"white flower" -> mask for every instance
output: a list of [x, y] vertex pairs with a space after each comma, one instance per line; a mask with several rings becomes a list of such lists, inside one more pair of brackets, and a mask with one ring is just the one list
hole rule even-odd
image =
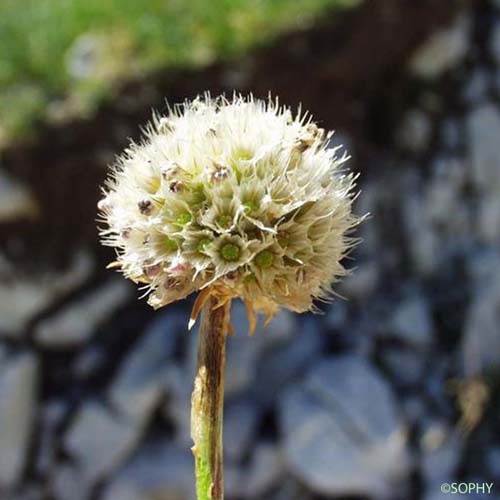
[[175, 108], [165, 117], [155, 116], [142, 144], [132, 144], [118, 161], [106, 186], [105, 197], [99, 205], [105, 227], [101, 232], [104, 243], [117, 248], [117, 265], [129, 279], [147, 284], [150, 305], [158, 308], [202, 289], [204, 296], [215, 292], [223, 298], [242, 297], [253, 320], [254, 311], [262, 311], [271, 316], [280, 306], [299, 312], [314, 309], [314, 300], [332, 298], [331, 284], [347, 273], [341, 261], [356, 242], [349, 234], [360, 219], [351, 212], [356, 177], [343, 168], [347, 156], [336, 157], [337, 150], [325, 147], [329, 137], [304, 115], [293, 118], [290, 110], [274, 103], [235, 96], [231, 102], [223, 97], [212, 99], [207, 95]]

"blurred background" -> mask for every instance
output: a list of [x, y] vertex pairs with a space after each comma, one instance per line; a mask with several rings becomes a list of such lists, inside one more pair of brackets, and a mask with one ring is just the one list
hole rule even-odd
[[497, 483], [466, 498], [500, 499], [500, 1], [408, 0], [146, 0], [2, 0], [0, 4], [0, 499], [5, 500], [190, 500], [194, 498], [189, 415], [197, 336], [185, 328], [193, 298], [153, 313], [134, 286], [104, 267], [114, 255], [99, 245], [95, 223], [99, 189], [109, 165], [152, 113], [204, 91], [279, 96], [282, 103], [310, 110], [322, 127], [336, 130], [332, 144], [343, 144], [352, 155], [350, 167], [361, 173], [357, 213], [372, 213], [359, 230], [364, 240], [348, 264], [357, 271], [337, 288], [342, 297], [317, 316], [282, 313], [249, 339], [242, 304], [234, 304], [233, 321], [237, 334], [229, 339], [225, 420], [226, 499], [231, 500], [446, 500], [446, 482]]

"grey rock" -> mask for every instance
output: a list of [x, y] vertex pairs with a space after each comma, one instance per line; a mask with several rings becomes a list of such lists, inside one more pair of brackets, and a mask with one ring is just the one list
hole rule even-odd
[[489, 75], [486, 68], [479, 68], [474, 71], [471, 76], [469, 76], [464, 88], [463, 92], [463, 96], [466, 102], [470, 104], [476, 104], [483, 100], [486, 97], [489, 86]]
[[292, 477], [286, 476], [282, 481], [280, 485], [275, 492], [269, 495], [269, 500], [313, 500], [313, 495], [305, 487]]
[[389, 329], [392, 334], [410, 345], [421, 348], [427, 348], [432, 343], [433, 331], [433, 325], [430, 308], [424, 296], [416, 294], [413, 296], [407, 297], [395, 308], [394, 313], [390, 321]]
[[37, 377], [38, 365], [36, 357], [28, 352], [17, 356], [0, 368], [0, 488], [13, 486], [20, 481], [28, 450], [36, 408], [37, 390]]
[[167, 442], [160, 441], [154, 444], [148, 444], [123, 468], [119, 472], [106, 488], [103, 495], [103, 500], [192, 500], [195, 496], [193, 474], [193, 460], [191, 452], [186, 448], [178, 448]]
[[7, 360], [9, 356], [9, 352], [6, 346], [0, 344], [0, 366], [4, 366], [4, 365]]
[[82, 251], [76, 255], [69, 269], [63, 273], [42, 275], [30, 280], [16, 278], [13, 282], [0, 285], [0, 332], [10, 337], [19, 337], [32, 318], [41, 312], [56, 300], [78, 287], [89, 277], [93, 267], [93, 260], [87, 252]]
[[370, 260], [359, 264], [355, 269], [352, 275], [345, 278], [338, 287], [341, 295], [349, 298], [350, 299], [354, 298], [361, 299], [369, 297], [376, 289], [379, 283], [380, 269], [378, 263], [374, 260]]
[[451, 419], [456, 411], [455, 403], [450, 400], [448, 380], [449, 380], [450, 366], [451, 362], [450, 358], [440, 356], [434, 357], [428, 365], [429, 369], [425, 378], [425, 393], [435, 410], [442, 418]]
[[192, 445], [190, 421], [191, 395], [193, 388], [194, 371], [191, 378], [187, 378], [186, 372], [180, 365], [170, 365], [164, 377], [168, 391], [169, 396], [162, 409], [163, 416], [174, 425], [176, 432], [174, 437], [175, 443], [181, 447], [188, 448]]
[[497, 478], [500, 477], [500, 446], [495, 446], [491, 448], [486, 452], [486, 463], [487, 469], [491, 477]]
[[500, 272], [495, 271], [500, 269], [500, 250], [495, 246], [485, 246], [470, 254], [468, 257], [466, 265], [467, 273], [470, 278], [478, 287], [482, 287], [485, 284], [500, 278]]
[[264, 498], [265, 494], [273, 487], [281, 483], [285, 472], [285, 464], [284, 459], [277, 447], [271, 444], [262, 443], [256, 446], [252, 459], [244, 475], [245, 493], [248, 498]]
[[494, 27], [493, 32], [491, 36], [491, 45], [490, 47], [492, 56], [498, 65], [500, 62], [500, 28], [496, 22]]
[[416, 270], [424, 275], [430, 275], [435, 272], [441, 262], [442, 248], [439, 236], [435, 229], [428, 225], [424, 224], [413, 235], [411, 243], [410, 252], [413, 258], [415, 264]]
[[500, 68], [497, 67], [495, 71], [494, 72], [492, 79], [493, 79], [493, 84], [495, 88], [495, 89], [497, 93], [500, 89]]
[[[463, 203], [460, 193], [465, 184], [466, 178], [466, 167], [463, 161], [456, 158], [438, 158], [433, 164], [433, 174], [425, 189], [424, 205], [427, 219], [433, 223], [438, 223], [447, 230], [455, 232], [465, 230], [457, 222], [457, 215]], [[462, 222], [459, 217], [458, 222]]]
[[35, 484], [28, 484], [19, 489], [14, 492], [8, 493], [2, 495], [2, 500], [43, 500], [43, 489], [41, 485]]
[[[498, 191], [489, 193], [482, 197], [479, 204], [478, 225], [478, 232], [481, 241], [488, 243], [500, 243], [500, 188]], [[500, 170], [500, 161], [498, 167]]]
[[[356, 200], [356, 212], [360, 214], [375, 214], [377, 213], [387, 191], [383, 185], [383, 180], [378, 179], [366, 181], [363, 185], [363, 195]], [[356, 251], [359, 255], [365, 258], [373, 258], [377, 253], [380, 243], [380, 232], [377, 224], [363, 223], [358, 227], [359, 236], [363, 239], [363, 244], [358, 247]]]
[[112, 279], [98, 289], [88, 293], [77, 301], [67, 305], [61, 310], [39, 322], [35, 330], [36, 339], [40, 344], [50, 346], [65, 346], [78, 344], [86, 341], [96, 330], [100, 323], [111, 316], [115, 310], [120, 306], [131, 296], [132, 288], [130, 284], [121, 279]]
[[42, 408], [40, 414], [39, 443], [36, 461], [36, 469], [39, 474], [45, 475], [53, 468], [56, 461], [56, 456], [59, 437], [58, 427], [67, 413], [68, 409], [68, 404], [62, 400], [53, 400], [46, 403]]
[[106, 354], [104, 350], [95, 345], [91, 345], [80, 354], [79, 354], [74, 363], [73, 368], [75, 374], [78, 378], [84, 379], [92, 375], [106, 360]]
[[413, 426], [418, 424], [426, 417], [427, 413], [427, 409], [425, 404], [421, 397], [416, 395], [412, 395], [402, 400], [401, 404], [402, 408], [405, 418], [409, 425]]
[[327, 358], [313, 369], [303, 383], [288, 390], [283, 397], [280, 414], [284, 437], [284, 448], [289, 468], [314, 491], [327, 495], [366, 495], [372, 498], [384, 497], [392, 491], [404, 491], [409, 462], [406, 444], [405, 430], [399, 418], [394, 399], [384, 379], [367, 363], [357, 358], [346, 356]]
[[453, 119], [449, 118], [442, 121], [441, 128], [440, 127], [441, 141], [445, 147], [451, 150], [456, 150], [459, 146], [461, 142], [462, 136], [462, 132], [459, 123]]
[[496, 106], [490, 103], [486, 103], [470, 113], [467, 121], [468, 139], [471, 151], [470, 155], [472, 179], [477, 187], [487, 192], [490, 191], [498, 192], [500, 185], [500, 161], [498, 153], [498, 138], [500, 135], [500, 114]]
[[299, 376], [313, 363], [321, 351], [323, 345], [321, 333], [317, 322], [312, 318], [306, 318], [291, 343], [281, 346], [277, 346], [262, 353], [257, 364], [251, 387], [251, 392], [256, 402], [263, 408], [267, 408], [275, 402], [276, 396], [286, 385]]
[[336, 330], [342, 328], [346, 323], [348, 319], [348, 309], [345, 303], [341, 301], [336, 301], [336, 302], [327, 308], [326, 307], [325, 325], [328, 331], [332, 330]]
[[[254, 334], [254, 338], [250, 338], [247, 334], [228, 337], [226, 363], [226, 375], [225, 379], [226, 391], [228, 397], [243, 392], [252, 382], [255, 374], [255, 370], [260, 349], [262, 345], [262, 336], [267, 334], [259, 331]], [[253, 339], [257, 341], [252, 343]]]
[[382, 354], [382, 359], [386, 368], [389, 372], [396, 386], [403, 388], [417, 387], [424, 377], [426, 368], [425, 363], [425, 359], [419, 353], [414, 350], [407, 349], [393, 348], [387, 347]]
[[417, 272], [425, 275], [429, 275], [436, 271], [440, 263], [442, 256], [442, 246], [438, 232], [428, 219], [426, 212], [425, 204], [421, 194], [412, 192], [418, 190], [417, 185], [412, 190], [408, 190], [404, 200], [403, 211], [404, 228], [408, 242], [407, 243], [414, 266]]
[[90, 486], [82, 476], [80, 471], [79, 471], [71, 465], [65, 464], [59, 464], [52, 475], [51, 480], [52, 493], [55, 499], [60, 500], [88, 500], [90, 497]]
[[410, 63], [410, 71], [417, 77], [425, 79], [434, 79], [461, 63], [467, 52], [469, 44], [470, 28], [470, 20], [464, 13], [456, 18], [451, 26], [445, 29], [432, 33], [425, 43], [418, 48], [411, 58]]
[[248, 334], [248, 325], [244, 308], [241, 303], [236, 303], [232, 310], [232, 322], [237, 334], [229, 337], [227, 345], [227, 361], [225, 382], [227, 396], [240, 393], [250, 385], [254, 386], [257, 367], [257, 360], [271, 350], [278, 349], [291, 341], [296, 331], [296, 319], [289, 311], [283, 311], [276, 315], [266, 328], [260, 321], [252, 338]]
[[[423, 224], [434, 233], [437, 245], [438, 257], [434, 262], [447, 266], [450, 258], [469, 246], [476, 232], [477, 218], [473, 211], [471, 204], [453, 189], [450, 181], [432, 183], [428, 186], [424, 195], [425, 209], [424, 215], [426, 218]], [[442, 267], [434, 265], [433, 272], [439, 273]]]
[[293, 340], [296, 336], [297, 328], [296, 314], [293, 313], [287, 310], [283, 310], [277, 313], [267, 326], [261, 325], [256, 331], [255, 335], [257, 335], [259, 331], [263, 337], [263, 348], [271, 348], [276, 345]]
[[64, 447], [75, 460], [78, 472], [85, 480], [86, 485], [91, 485], [119, 466], [131, 453], [140, 437], [142, 430], [128, 422], [115, 416], [108, 410], [96, 402], [86, 401], [64, 437]]
[[228, 401], [225, 407], [224, 414], [224, 452], [227, 460], [237, 462], [241, 461], [249, 450], [255, 438], [256, 429], [260, 415], [260, 411], [256, 404], [248, 399], [238, 399], [234, 401]]
[[185, 319], [170, 311], [165, 311], [156, 318], [133, 347], [121, 366], [118, 373], [109, 390], [109, 397], [114, 407], [122, 414], [134, 420], [137, 424], [142, 425], [149, 416], [162, 394], [164, 387], [164, 377], [176, 348], [180, 334], [187, 333], [187, 327]]
[[457, 200], [456, 210], [443, 224], [442, 238], [444, 261], [447, 265], [447, 258], [454, 255], [461, 253], [463, 248], [468, 248], [471, 241], [471, 235], [474, 235], [474, 226], [476, 222], [468, 204], [461, 200]]
[[225, 481], [226, 493], [228, 497], [249, 499], [254, 498], [266, 498], [266, 494], [275, 486], [279, 485], [283, 481], [285, 470], [285, 463], [277, 447], [270, 444], [261, 443], [256, 446], [249, 464], [243, 468], [232, 466], [227, 467]]
[[397, 140], [400, 146], [415, 153], [423, 153], [428, 147], [432, 132], [432, 124], [427, 114], [422, 111], [417, 109], [413, 109], [407, 113], [399, 127]]
[[446, 424], [442, 422], [430, 422], [423, 431], [420, 439], [421, 457], [421, 471], [427, 485], [432, 485], [438, 489], [441, 483], [452, 481], [461, 459], [461, 453], [464, 445], [463, 438], [457, 430], [451, 428]]
[[39, 214], [39, 206], [32, 193], [24, 186], [10, 177], [5, 171], [0, 170], [0, 223], [6, 223], [15, 221], [19, 219], [35, 219]]
[[[500, 362], [500, 337], [498, 333], [498, 326], [500, 323], [500, 281], [496, 279], [489, 282], [484, 282], [479, 286], [475, 296], [467, 311], [466, 316], [464, 330], [464, 334], [461, 346], [462, 358], [468, 360], [470, 369], [477, 371], [487, 368], [499, 366]], [[498, 271], [492, 268], [491, 273], [498, 277]]]

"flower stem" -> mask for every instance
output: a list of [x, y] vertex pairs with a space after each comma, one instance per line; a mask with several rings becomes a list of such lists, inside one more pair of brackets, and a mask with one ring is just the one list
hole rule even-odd
[[203, 307], [199, 337], [197, 370], [192, 397], [191, 422], [191, 433], [194, 444], [192, 449], [195, 459], [196, 488], [198, 500], [223, 500], [223, 444], [222, 433], [224, 390], [224, 377], [226, 338], [229, 326], [230, 308], [230, 300], [221, 305], [216, 296], [210, 296], [206, 301]]

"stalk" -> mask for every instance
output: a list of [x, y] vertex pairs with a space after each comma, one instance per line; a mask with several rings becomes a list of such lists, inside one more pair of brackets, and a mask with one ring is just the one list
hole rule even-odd
[[203, 307], [199, 335], [197, 370], [192, 397], [191, 422], [191, 433], [194, 444], [192, 450], [194, 454], [197, 496], [197, 500], [223, 500], [224, 495], [223, 480], [223, 439], [222, 434], [224, 391], [224, 378], [226, 339], [229, 325], [230, 311], [230, 300], [221, 306], [217, 298], [211, 295], [206, 301]]

